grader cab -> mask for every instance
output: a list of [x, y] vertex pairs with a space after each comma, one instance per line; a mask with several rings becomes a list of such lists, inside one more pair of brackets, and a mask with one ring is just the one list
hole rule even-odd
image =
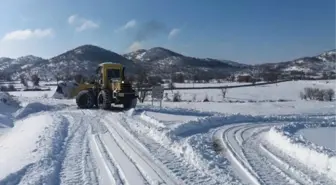
[[137, 95], [131, 84], [125, 81], [125, 68], [121, 64], [113, 63], [101, 63], [96, 71], [97, 80], [95, 81], [85, 88], [80, 89], [76, 97], [76, 102], [78, 107], [84, 109], [84, 108], [89, 109], [95, 107], [95, 106], [101, 109], [110, 109], [112, 104], [122, 104], [125, 109], [135, 108], [137, 101]]

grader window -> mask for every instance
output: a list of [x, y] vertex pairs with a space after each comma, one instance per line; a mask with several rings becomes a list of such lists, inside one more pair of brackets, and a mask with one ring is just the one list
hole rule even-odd
[[108, 79], [117, 79], [115, 78], [120, 79], [121, 74], [120, 73], [120, 69], [108, 69], [107, 71], [107, 75]]

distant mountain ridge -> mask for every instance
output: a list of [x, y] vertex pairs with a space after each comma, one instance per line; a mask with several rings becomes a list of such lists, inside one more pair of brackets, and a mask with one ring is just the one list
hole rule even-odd
[[165, 78], [170, 78], [172, 74], [180, 73], [190, 78], [197, 73], [210, 78], [221, 78], [230, 74], [242, 72], [247, 72], [255, 70], [264, 71], [262, 70], [274, 69], [283, 73], [287, 73], [293, 71], [302, 71], [306, 73], [312, 73], [335, 72], [336, 49], [324, 52], [317, 56], [305, 57], [285, 62], [260, 64], [256, 65], [241, 64], [233, 61], [208, 58], [199, 58], [188, 56], [160, 47], [156, 47], [148, 49], [142, 49], [132, 52], [124, 54], [119, 54], [94, 45], [82, 45], [49, 59], [45, 59], [31, 55], [26, 56], [13, 59], [4, 57], [0, 58], [0, 74], [10, 75], [14, 79], [18, 79], [20, 75], [24, 75], [28, 76], [37, 73], [43, 80], [53, 80], [57, 77], [64, 78], [77, 74], [82, 74], [86, 76], [94, 75], [96, 67], [103, 62], [115, 62], [123, 64], [126, 68], [127, 75], [137, 74], [141, 70], [145, 70], [149, 75], [158, 76]]
[[329, 74], [330, 78], [332, 76], [336, 76], [336, 50], [331, 50], [322, 53], [316, 56], [311, 56], [303, 57], [296, 59], [284, 62], [272, 63], [261, 64], [253, 66], [254, 70], [256, 68], [264, 70], [271, 69], [279, 72], [283, 75], [288, 76], [299, 75], [303, 75], [313, 77], [321, 77], [325, 74]]
[[[0, 61], [0, 72], [8, 71], [10, 69], [10, 74], [13, 79], [18, 79], [20, 75], [38, 74], [43, 79], [55, 79], [56, 77], [65, 78], [79, 73], [88, 76], [93, 75], [98, 64], [105, 62], [115, 62], [123, 64], [126, 68], [126, 74], [135, 74], [141, 69], [145, 69], [147, 74], [157, 76], [168, 77], [173, 72], [171, 71], [184, 73], [190, 75], [201, 72], [209, 73], [213, 73], [213, 71], [228, 70], [235, 70], [237, 66], [232, 66], [216, 59], [202, 59], [184, 56], [180, 54], [164, 48], [158, 47], [152, 48], [148, 50], [140, 50], [125, 55], [121, 55], [97, 46], [91, 45], [83, 45], [63, 53], [50, 59], [44, 59], [36, 57], [25, 57], [26, 62], [16, 62], [22, 60], [22, 58], [14, 59], [2, 58], [3, 62]], [[16, 63], [20, 63], [22, 65], [13, 65]], [[23, 66], [29, 63], [29, 65], [24, 67]]]
[[196, 74], [202, 74], [210, 78], [213, 76], [223, 76], [224, 73], [233, 72], [241, 69], [247, 66], [242, 64], [232, 62], [228, 62], [224, 60], [221, 60], [209, 58], [199, 58], [187, 56], [181, 54], [161, 47], [156, 47], [146, 50], [142, 49], [122, 55], [125, 57], [139, 64], [148, 71], [152, 75], [156, 75], [160, 74], [161, 77], [166, 78], [170, 78], [172, 73], [181, 73], [190, 78]]

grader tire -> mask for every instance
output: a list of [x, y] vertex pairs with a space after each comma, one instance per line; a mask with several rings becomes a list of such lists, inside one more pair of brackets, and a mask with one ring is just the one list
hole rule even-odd
[[105, 89], [101, 90], [99, 94], [98, 93], [97, 101], [98, 107], [101, 109], [107, 110], [111, 108], [111, 98], [110, 94], [108, 90], [103, 90]]
[[89, 109], [93, 108], [94, 104], [94, 97], [93, 93], [88, 90], [84, 90], [82, 91], [81, 91], [77, 94], [76, 99], [76, 103], [79, 108], [84, 109]]

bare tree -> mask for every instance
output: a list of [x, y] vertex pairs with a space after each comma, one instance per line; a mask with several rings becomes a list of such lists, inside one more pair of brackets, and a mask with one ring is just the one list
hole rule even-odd
[[332, 101], [335, 96], [335, 92], [334, 89], [333, 89], [329, 88], [331, 89], [326, 89], [324, 93], [324, 97], [325, 101]]
[[222, 96], [223, 100], [226, 98], [227, 88], [222, 88], [221, 91], [222, 92]]
[[175, 89], [175, 85], [171, 80], [168, 85], [168, 87], [173, 93], [173, 89]]
[[0, 71], [0, 80], [12, 81], [11, 76], [8, 72], [6, 72], [2, 71], [1, 73]]
[[195, 92], [192, 97], [192, 101], [195, 102], [196, 102], [197, 98], [197, 94]]
[[24, 85], [26, 87], [28, 87], [28, 84], [26, 80], [24, 75], [22, 75], [24, 74], [20, 75], [20, 83]]
[[195, 75], [194, 74], [192, 78], [194, 83], [198, 83], [200, 81], [200, 77], [196, 74]]
[[146, 89], [148, 89], [150, 87], [148, 83], [148, 75], [147, 71], [143, 68], [139, 68], [138, 71], [137, 76], [136, 87], [138, 91], [140, 96], [138, 97], [139, 101], [143, 103], [148, 93]]
[[204, 99], [203, 102], [209, 102], [208, 94], [206, 94]]
[[140, 86], [142, 86], [148, 83], [148, 72], [143, 68], [139, 68], [137, 76], [137, 84]]
[[149, 76], [147, 77], [148, 81], [148, 84], [151, 86], [155, 86], [163, 83], [163, 81], [161, 77], [159, 76]]
[[125, 81], [132, 84], [136, 81], [136, 77], [132, 75], [128, 75], [128, 77], [127, 75]]
[[307, 100], [307, 96], [304, 92], [300, 92], [300, 98], [303, 100]]
[[140, 92], [140, 96], [138, 98], [141, 103], [143, 103], [146, 98], [148, 91], [144, 90], [143, 90], [141, 91]]
[[16, 89], [13, 84], [9, 84], [11, 85], [8, 85], [8, 90], [11, 91], [16, 91]]
[[181, 95], [178, 90], [177, 92], [173, 94], [173, 102], [180, 102], [181, 100]]
[[66, 66], [67, 64], [66, 70], [67, 68], [66, 73], [66, 79], [67, 81], [70, 80], [70, 60], [65, 61], [67, 62]]
[[185, 82], [185, 78], [183, 74], [179, 73], [178, 74], [172, 75], [172, 81], [175, 82], [180, 83], [184, 83]]
[[309, 88], [304, 88], [304, 91], [299, 93], [301, 94], [300, 95], [301, 99], [310, 100], [327, 101], [332, 101], [335, 95], [335, 93], [333, 89], [327, 89]]
[[37, 74], [35, 74], [31, 76], [31, 81], [32, 81], [34, 86], [39, 86], [40, 79]]
[[61, 74], [57, 72], [55, 74], [54, 72], [54, 76], [53, 74], [55, 81], [56, 79], [57, 85], [58, 83], [61, 79]]

